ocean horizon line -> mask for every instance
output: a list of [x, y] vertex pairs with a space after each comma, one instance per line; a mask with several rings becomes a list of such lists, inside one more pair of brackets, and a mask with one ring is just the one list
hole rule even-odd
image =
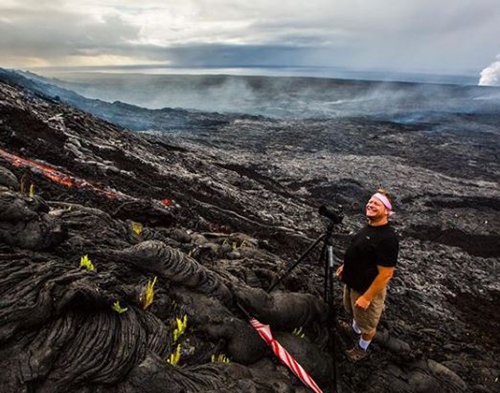
[[315, 66], [207, 66], [174, 66], [145, 64], [145, 65], [96, 66], [52, 67], [33, 67], [24, 71], [39, 73], [45, 76], [54, 76], [54, 74], [89, 73], [164, 75], [219, 75], [242, 76], [285, 77], [308, 77], [326, 79], [336, 79], [359, 80], [389, 82], [428, 83], [463, 85], [478, 85], [479, 76], [452, 74], [445, 74], [418, 72], [409, 72], [374, 70], [356, 70], [339, 67]]

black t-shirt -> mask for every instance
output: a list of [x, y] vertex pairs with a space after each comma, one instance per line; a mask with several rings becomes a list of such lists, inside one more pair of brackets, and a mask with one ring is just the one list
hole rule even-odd
[[345, 253], [342, 280], [346, 285], [360, 293], [364, 293], [370, 286], [378, 273], [377, 265], [385, 267], [396, 267], [399, 246], [397, 237], [393, 229], [389, 224], [381, 226], [373, 226], [367, 225], [354, 235], [350, 245]]

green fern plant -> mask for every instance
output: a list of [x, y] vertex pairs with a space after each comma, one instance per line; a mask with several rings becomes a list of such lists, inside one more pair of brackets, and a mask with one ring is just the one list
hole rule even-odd
[[167, 363], [172, 364], [170, 365], [176, 366], [178, 365], [181, 357], [181, 344], [177, 344], [176, 348], [173, 353], [169, 356], [169, 359], [167, 359]]
[[211, 356], [211, 362], [213, 363], [217, 362], [222, 363], [230, 363], [230, 359], [225, 356], [227, 355], [223, 354], [220, 354], [216, 356], [215, 354]]
[[140, 223], [131, 221], [131, 228], [134, 233], [139, 236], [142, 233], [143, 229], [143, 225]]
[[81, 269], [82, 267], [90, 271], [95, 271], [95, 268], [92, 262], [88, 257], [88, 255], [85, 255], [81, 257], [80, 264]]
[[154, 286], [157, 280], [157, 277], [154, 277], [153, 281], [148, 281], [148, 282], [143, 289], [139, 298], [139, 300], [142, 306], [143, 310], [146, 310], [153, 303], [154, 297]]
[[121, 314], [125, 313], [128, 309], [129, 308], [122, 308], [119, 302], [120, 301], [115, 301], [117, 302], [113, 303], [112, 309], [119, 314]]
[[295, 328], [292, 333], [293, 334], [298, 337], [303, 338], [305, 337], [305, 333], [302, 332], [303, 328], [301, 326], [299, 329]]
[[173, 336], [173, 342], [177, 342], [179, 338], [183, 335], [186, 330], [188, 321], [187, 315], [183, 315], [185, 316], [181, 319], [182, 318], [176, 318], [176, 323], [177, 327], [174, 329]]

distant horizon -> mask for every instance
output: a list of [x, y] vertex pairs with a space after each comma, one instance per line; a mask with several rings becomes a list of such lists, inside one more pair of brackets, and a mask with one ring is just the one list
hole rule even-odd
[[[432, 119], [435, 112], [467, 113], [499, 111], [500, 87], [488, 87], [453, 83], [422, 83], [416, 81], [417, 77], [405, 77], [412, 82], [383, 80], [377, 75], [364, 73], [336, 75], [305, 75], [307, 70], [294, 68], [295, 77], [284, 76], [286, 71], [289, 75], [291, 70], [273, 67], [269, 69], [190, 69], [198, 74], [186, 75], [186, 69], [177, 68], [178, 74], [158, 74], [82, 72], [23, 73], [28, 78], [41, 81], [50, 93], [62, 97], [67, 93], [47, 86], [53, 85], [78, 94], [85, 98], [99, 100], [109, 103], [121, 103], [151, 110], [159, 110], [167, 108], [179, 108], [204, 112], [235, 113], [279, 119], [326, 118], [367, 115], [397, 120], [405, 123], [419, 121], [428, 117]], [[258, 76], [240, 75], [255, 71]], [[262, 75], [271, 71], [274, 75]], [[447, 82], [460, 82], [454, 79]]]
[[[443, 0], [439, 2], [416, 0], [401, 1], [387, 0], [360, 1], [354, 4], [348, 0], [285, 0], [280, 2], [232, 0], [185, 0], [181, 2], [166, 2], [162, 0], [125, 1], [107, 0], [59, 0], [52, 2], [33, 0], [7, 0], [0, 3], [0, 50], [3, 66], [13, 69], [44, 70], [57, 70], [70, 66], [91, 70], [126, 70], [138, 67], [165, 70], [193, 69], [198, 68], [213, 71], [219, 68], [241, 74], [241, 70], [277, 70], [283, 67], [323, 67], [364, 73], [363, 77], [377, 80], [414, 81], [426, 83], [462, 83], [495, 86], [500, 85], [500, 52], [498, 41], [500, 34], [500, 8], [497, 0], [481, 0], [469, 1]], [[316, 73], [312, 76], [337, 77], [333, 72]]]
[[394, 71], [378, 69], [369, 69], [363, 70], [344, 67], [316, 66], [260, 66], [254, 65], [242, 66], [238, 65], [230, 66], [174, 66], [151, 64], [143, 64], [141, 65], [114, 65], [92, 66], [72, 66], [32, 67], [24, 69], [14, 68], [10, 69], [37, 74], [48, 77], [56, 77], [60, 74], [77, 74], [92, 73], [160, 75], [222, 75], [245, 76], [282, 77], [306, 77], [330, 79], [345, 79], [387, 82], [398, 82], [467, 85], [476, 86], [479, 80], [478, 76], [471, 73], [455, 74], [437, 73], [421, 71], [410, 72]]

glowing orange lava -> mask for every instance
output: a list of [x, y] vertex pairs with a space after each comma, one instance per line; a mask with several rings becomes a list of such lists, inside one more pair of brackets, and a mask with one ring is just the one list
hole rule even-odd
[[164, 206], [168, 207], [169, 206], [172, 204], [172, 200], [166, 199], [162, 200], [161, 199], [160, 204], [162, 204]]
[[68, 187], [89, 188], [96, 192], [106, 195], [110, 199], [118, 198], [121, 195], [117, 192], [103, 189], [90, 184], [86, 181], [66, 174], [58, 170], [49, 164], [27, 159], [0, 149], [0, 155], [15, 166], [20, 167], [29, 167], [33, 172], [41, 174], [53, 181]]
[[[91, 184], [83, 179], [68, 175], [55, 168], [55, 167], [43, 162], [27, 159], [0, 149], [0, 156], [10, 162], [15, 166], [20, 167], [28, 167], [32, 172], [41, 174], [51, 180], [67, 187], [74, 187], [84, 189], [89, 189], [97, 193], [103, 194], [110, 199], [136, 199], [117, 191], [102, 188]], [[165, 200], [157, 201], [161, 206], [168, 207], [172, 205], [173, 201], [169, 199], [163, 199]]]

